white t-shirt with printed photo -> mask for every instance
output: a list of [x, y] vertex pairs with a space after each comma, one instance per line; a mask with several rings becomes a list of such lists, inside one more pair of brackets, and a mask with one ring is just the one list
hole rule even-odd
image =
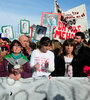
[[67, 58], [69, 57], [64, 56], [65, 64], [65, 77], [72, 77], [73, 75], [73, 70], [72, 65], [70, 65], [73, 59], [73, 57], [71, 58]]
[[[31, 55], [30, 64], [31, 68], [34, 68], [37, 63], [41, 64], [40, 65], [40, 69], [33, 72], [33, 73], [32, 77], [43, 76], [49, 76], [52, 71], [53, 73], [54, 69], [54, 56], [53, 52], [49, 51], [49, 50], [45, 53], [42, 52], [38, 49], [37, 49], [33, 51]], [[45, 61], [48, 61], [49, 63], [49, 65], [47, 69], [45, 66]]]

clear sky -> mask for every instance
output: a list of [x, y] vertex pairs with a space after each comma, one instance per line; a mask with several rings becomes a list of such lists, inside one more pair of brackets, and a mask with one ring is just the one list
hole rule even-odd
[[[33, 24], [40, 24], [41, 22], [42, 11], [43, 12], [52, 12], [50, 11], [54, 12], [54, 0], [0, 0], [0, 28], [3, 26], [8, 25], [12, 25], [13, 27], [14, 32], [18, 32], [19, 29], [18, 29], [20, 21], [20, 19], [25, 19], [30, 20], [30, 24], [32, 25]], [[58, 3], [60, 7], [64, 12], [68, 10], [78, 6], [84, 3], [85, 3], [86, 7], [87, 16], [88, 24], [88, 28], [90, 28], [90, 0], [57, 0]], [[1, 29], [0, 30], [1, 33]]]

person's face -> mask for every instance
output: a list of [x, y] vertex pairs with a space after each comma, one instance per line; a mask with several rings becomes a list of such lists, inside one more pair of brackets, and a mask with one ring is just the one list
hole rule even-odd
[[19, 46], [16, 42], [12, 49], [13, 53], [15, 54], [19, 54], [21, 51], [21, 46]]
[[49, 49], [50, 51], [50, 44], [47, 45], [49, 46], [46, 46], [42, 45], [40, 50], [42, 51], [40, 52], [46, 53]]
[[83, 42], [83, 38], [82, 40], [81, 36], [75, 36], [75, 40], [74, 38], [75, 42], [75, 44], [78, 45]]
[[27, 25], [28, 24], [24, 23], [23, 28], [27, 28]]
[[21, 39], [21, 43], [23, 47], [26, 47], [28, 45], [29, 41], [30, 40], [26, 37], [24, 37]]
[[9, 30], [7, 29], [6, 28], [5, 33], [9, 33]]
[[69, 65], [68, 70], [68, 76], [71, 77], [72, 77], [72, 72], [73, 74], [72, 68], [72, 67], [73, 66]]
[[71, 54], [73, 51], [74, 47], [71, 45], [67, 45], [69, 46], [65, 46], [66, 55], [67, 54]]

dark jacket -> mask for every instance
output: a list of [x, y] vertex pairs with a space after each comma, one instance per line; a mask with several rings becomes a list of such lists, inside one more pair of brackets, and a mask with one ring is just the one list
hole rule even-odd
[[87, 76], [83, 71], [84, 66], [86, 65], [90, 66], [90, 48], [89, 47], [85, 47], [83, 44], [80, 49], [79, 48], [77, 56], [78, 58], [78, 76], [81, 77], [86, 77]]
[[[62, 53], [60, 56], [56, 57], [55, 62], [55, 69], [54, 73], [53, 71], [51, 75], [54, 76], [64, 76], [65, 74], [65, 64], [64, 55]], [[76, 56], [75, 55], [70, 65], [72, 65], [73, 69], [73, 77], [77, 77], [77, 70], [78, 64], [77, 63], [78, 61]]]

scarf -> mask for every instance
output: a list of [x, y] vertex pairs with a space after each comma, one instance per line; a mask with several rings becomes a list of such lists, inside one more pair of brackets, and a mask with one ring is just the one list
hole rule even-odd
[[12, 53], [11, 54], [14, 59], [20, 59], [22, 57], [22, 53], [20, 53], [20, 54], [16, 56]]
[[76, 55], [78, 55], [78, 52], [81, 47], [82, 47], [82, 43], [80, 43], [80, 45], [76, 47]]

